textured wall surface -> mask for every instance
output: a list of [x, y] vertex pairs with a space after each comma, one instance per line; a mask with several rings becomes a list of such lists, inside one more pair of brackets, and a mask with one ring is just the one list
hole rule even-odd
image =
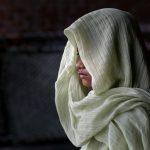
[[134, 15], [137, 19], [140, 24], [148, 49], [150, 49], [150, 41], [149, 43], [150, 35], [150, 20], [149, 16], [150, 12], [150, 0], [125, 0], [127, 1], [119, 0], [113, 0], [115, 1], [107, 0], [103, 0], [99, 1], [95, 0], [43, 0], [28, 0], [24, 1], [16, 0], [0, 0], [0, 36], [4, 36], [15, 37], [19, 34], [30, 32], [48, 32], [57, 31], [61, 32], [74, 21], [81, 16], [89, 12], [97, 9], [104, 8], [112, 7], [128, 11]]
[[0, 0], [0, 21], [1, 19], [0, 28], [1, 26], [0, 31], [4, 33], [12, 32], [13, 33], [19, 32], [38, 31], [52, 31], [61, 30], [66, 26], [67, 26], [79, 17], [83, 15], [88, 12], [98, 9], [106, 7], [113, 7], [125, 10], [130, 12], [137, 17], [138, 20], [142, 23], [150, 23], [149, 17], [150, 11], [150, 1], [148, 0], [125, 0], [127, 1], [119, 0], [113, 0], [115, 1], [107, 0], [103, 0], [99, 1], [95, 0], [44, 0], [28, 0], [24, 1], [16, 0]]

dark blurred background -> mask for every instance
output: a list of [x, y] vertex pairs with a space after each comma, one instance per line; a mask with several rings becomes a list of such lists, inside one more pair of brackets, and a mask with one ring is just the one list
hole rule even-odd
[[150, 55], [150, 1], [148, 0], [100, 0], [0, 0], [0, 77], [0, 150], [74, 150], [76, 149], [68, 140], [61, 126], [56, 112], [54, 98], [54, 83], [56, 79], [62, 53], [67, 40], [63, 34], [63, 30], [73, 22], [84, 14], [97, 9], [109, 7], [118, 8], [132, 13], [137, 18], [149, 53]]

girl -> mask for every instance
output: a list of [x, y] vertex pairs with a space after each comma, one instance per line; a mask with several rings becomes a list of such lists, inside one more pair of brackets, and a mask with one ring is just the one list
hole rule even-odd
[[146, 56], [146, 52], [137, 23], [132, 15], [126, 12], [119, 10], [110, 8], [106, 8], [91, 12], [83, 16], [76, 21], [63, 31], [67, 37], [68, 41], [63, 54], [58, 74], [57, 80], [55, 84], [55, 101], [60, 121], [68, 137], [73, 144], [78, 147], [81, 147], [81, 150], [150, 150], [150, 120], [149, 116], [150, 108], [150, 80]]

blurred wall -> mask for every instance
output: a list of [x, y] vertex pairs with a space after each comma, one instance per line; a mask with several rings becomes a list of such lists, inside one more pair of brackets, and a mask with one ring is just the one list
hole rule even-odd
[[23, 1], [17, 0], [0, 0], [0, 36], [4, 36], [9, 35], [15, 36], [16, 34], [20, 34], [30, 32], [41, 32], [58, 31], [62, 32], [64, 28], [65, 28], [71, 24], [71, 23], [84, 14], [97, 9], [108, 7], [112, 7], [120, 9], [131, 12], [137, 19], [140, 24], [142, 30], [144, 34], [145, 39], [149, 49], [150, 49], [150, 44], [148, 43], [150, 30], [150, 21], [149, 17], [150, 11], [150, 1], [148, 0], [125, 0], [127, 1], [119, 0], [98, 0], [100, 1], [94, 0], [21, 0]]

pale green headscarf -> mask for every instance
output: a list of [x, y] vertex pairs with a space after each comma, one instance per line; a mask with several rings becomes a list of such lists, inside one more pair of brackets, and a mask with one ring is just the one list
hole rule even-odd
[[[106, 9], [101, 9], [87, 14], [77, 20], [70, 26], [64, 30], [65, 35], [69, 38], [63, 54], [58, 74], [57, 80], [55, 84], [55, 101], [60, 121], [68, 137], [73, 144], [83, 150], [150, 150], [150, 124], [149, 120], [150, 104], [150, 79], [148, 73], [147, 64], [144, 54], [144, 48], [140, 36], [138, 26], [131, 14], [120, 10], [108, 8]], [[92, 90], [88, 93], [85, 87], [83, 87], [78, 76], [75, 66], [77, 58], [77, 48], [78, 48], [81, 59], [92, 77]]]

